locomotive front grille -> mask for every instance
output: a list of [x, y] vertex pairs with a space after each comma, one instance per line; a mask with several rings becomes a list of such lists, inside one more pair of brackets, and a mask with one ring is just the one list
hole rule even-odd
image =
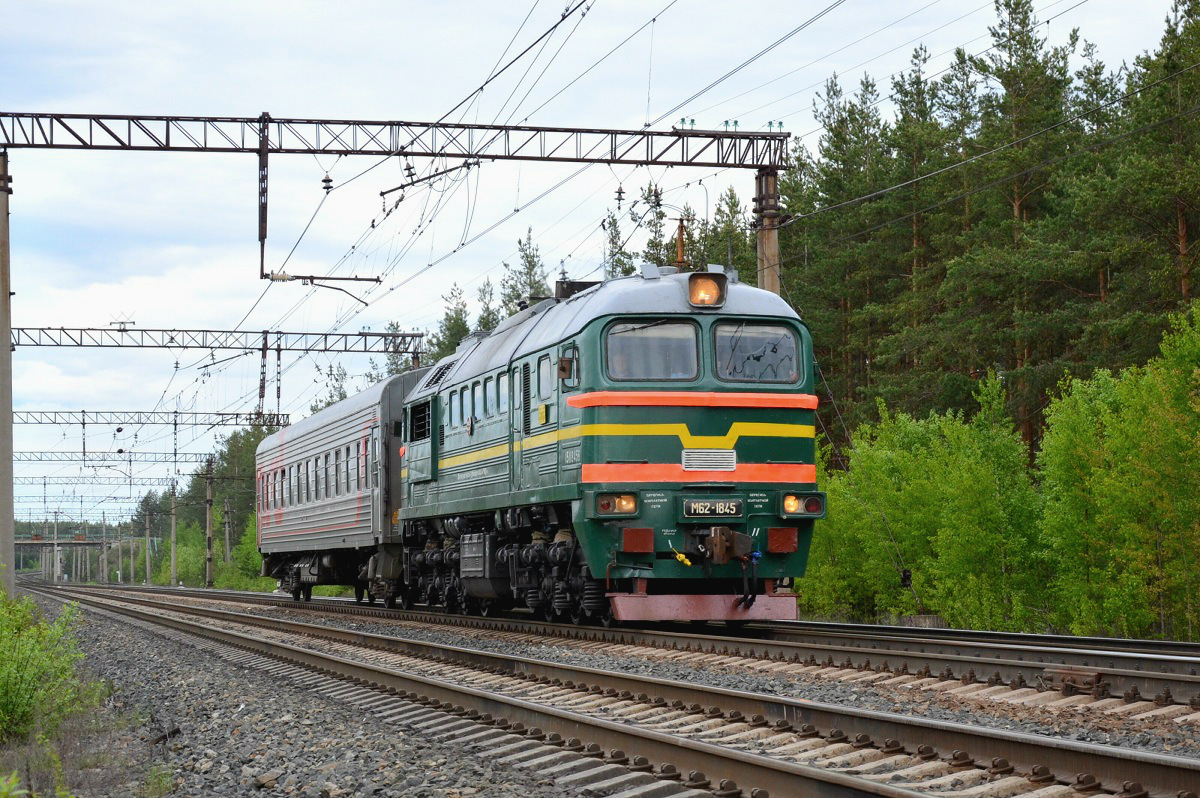
[[736, 450], [710, 449], [684, 449], [682, 457], [682, 466], [685, 471], [735, 471], [737, 464]]

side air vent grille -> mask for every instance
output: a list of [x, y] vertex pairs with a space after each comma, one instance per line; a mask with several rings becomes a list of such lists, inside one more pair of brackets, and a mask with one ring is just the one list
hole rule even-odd
[[456, 361], [451, 360], [436, 367], [430, 374], [424, 384], [423, 388], [429, 388], [438, 385], [455, 365]]
[[682, 466], [685, 471], [735, 471], [737, 464], [736, 450], [696, 449], [684, 449], [682, 457]]
[[529, 435], [531, 428], [531, 409], [530, 405], [531, 395], [531, 374], [529, 364], [522, 365], [522, 396], [523, 422], [523, 434]]

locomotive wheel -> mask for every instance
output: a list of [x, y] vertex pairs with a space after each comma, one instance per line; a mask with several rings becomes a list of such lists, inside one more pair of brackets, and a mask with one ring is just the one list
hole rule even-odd
[[483, 617], [493, 617], [497, 610], [495, 602], [489, 599], [484, 599], [479, 602], [478, 609], [478, 614]]
[[312, 598], [313, 585], [303, 585], [303, 601], [307, 602], [311, 602]]
[[302, 588], [298, 581], [293, 581], [291, 587], [291, 595], [293, 601], [298, 602], [301, 600], [302, 592]]
[[373, 606], [376, 602], [376, 597], [368, 588], [366, 595], [366, 602], [369, 606]]
[[593, 616], [601, 627], [610, 628], [616, 625], [617, 621], [613, 615], [610, 607], [606, 607], [602, 612], [598, 613]]
[[397, 608], [397, 599], [396, 594], [390, 593], [384, 595], [384, 607], [389, 610]]
[[[399, 596], [401, 607], [406, 610], [411, 610], [415, 602], [414, 592], [410, 587], [405, 586], [401, 588], [401, 592]], [[393, 602], [393, 609], [395, 605]]]
[[568, 616], [571, 623], [578, 626], [580, 625], [584, 625], [588, 619], [586, 614], [581, 607], [576, 603], [569, 612]]
[[364, 595], [365, 591], [363, 587], [357, 584], [354, 589], [355, 601], [358, 604], [362, 604], [364, 601]]

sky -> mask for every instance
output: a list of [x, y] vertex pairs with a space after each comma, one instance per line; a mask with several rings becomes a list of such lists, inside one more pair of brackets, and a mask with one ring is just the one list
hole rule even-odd
[[[393, 158], [352, 182], [375, 158], [271, 157], [267, 269], [297, 274], [378, 275], [382, 283], [342, 284], [353, 294], [258, 280], [256, 157], [248, 155], [12, 149], [10, 205], [13, 327], [105, 327], [124, 319], [143, 329], [227, 329], [311, 332], [435, 328], [453, 283], [472, 300], [485, 279], [497, 284], [528, 230], [549, 269], [577, 279], [598, 274], [605, 234], [599, 226], [622, 187], [627, 200], [651, 181], [661, 186], [668, 205], [689, 205], [703, 218], [729, 185], [749, 201], [752, 172], [593, 166], [568, 181], [578, 165], [495, 162], [412, 189], [386, 218], [379, 193], [404, 182], [404, 161]], [[169, 115], [435, 121], [472, 96], [449, 120], [594, 128], [640, 129], [820, 12], [831, 0], [772, 4], [770, 17], [757, 5], [699, 0], [591, 0], [475, 95], [477, 87], [550, 29], [574, 3], [521, 0], [517, 2], [143, 2], [60, 0], [8, 0], [0, 5], [0, 99], [1, 111]], [[760, 130], [778, 122], [812, 148], [820, 137], [811, 106], [823, 83], [834, 75], [849, 88], [869, 73], [884, 91], [919, 42], [930, 52], [929, 72], [944, 69], [957, 46], [973, 53], [988, 48], [993, 3], [968, 0], [847, 0], [653, 127], [664, 130], [683, 116], [700, 128]], [[37, 348], [13, 352], [15, 410], [252, 412], [257, 404], [260, 358], [198, 351]], [[1050, 43], [1064, 43], [1075, 27], [1113, 69], [1156, 47], [1171, 0], [1034, 0]], [[66, 519], [122, 516], [144, 488], [17, 486], [17, 518], [28, 519], [58, 509]], [[372, 367], [367, 355], [284, 357], [281, 410], [299, 419], [328, 390], [327, 369], [341, 364], [356, 391]], [[89, 427], [87, 451], [171, 452], [177, 447], [170, 427]], [[15, 450], [78, 452], [85, 446], [81, 427], [15, 426]], [[16, 463], [17, 476], [117, 475], [131, 471], [67, 463]], [[216, 432], [181, 428], [177, 450], [211, 452]], [[169, 478], [190, 466], [134, 464], [135, 475]], [[428, 159], [411, 163], [420, 175], [455, 165]], [[270, 363], [267, 411], [275, 411], [274, 362]]]

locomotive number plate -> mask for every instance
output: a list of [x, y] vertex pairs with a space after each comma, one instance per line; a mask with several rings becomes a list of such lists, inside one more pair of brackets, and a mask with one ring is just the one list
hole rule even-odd
[[731, 500], [685, 499], [683, 503], [683, 513], [685, 517], [734, 517], [742, 515], [742, 499]]

